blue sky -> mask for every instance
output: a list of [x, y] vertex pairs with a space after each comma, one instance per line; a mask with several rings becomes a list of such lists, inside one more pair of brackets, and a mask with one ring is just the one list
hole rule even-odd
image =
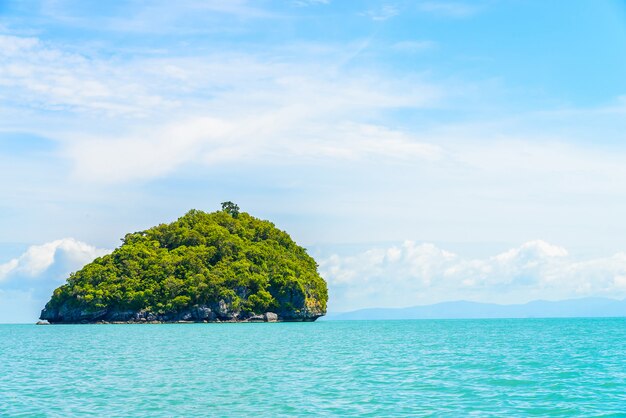
[[267, 1], [147, 1], [87, 2], [0, 1], [0, 322], [29, 322], [69, 272], [117, 246], [123, 234], [177, 218], [191, 208], [213, 211], [225, 200], [236, 201], [245, 211], [275, 222], [315, 256], [331, 290], [330, 310], [338, 311], [375, 306], [407, 306], [460, 298], [501, 303], [588, 296], [626, 297], [626, 145], [626, 4], [622, 1], [347, 1], [317, 0]]

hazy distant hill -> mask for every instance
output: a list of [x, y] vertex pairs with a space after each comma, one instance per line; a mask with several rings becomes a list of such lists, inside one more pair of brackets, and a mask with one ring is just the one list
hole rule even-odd
[[368, 320], [399, 319], [443, 319], [466, 318], [525, 318], [536, 317], [540, 318], [557, 317], [611, 317], [626, 316], [626, 300], [618, 300], [606, 298], [581, 298], [553, 302], [539, 300], [524, 304], [504, 305], [463, 301], [446, 302], [430, 305], [401, 308], [380, 308], [364, 309], [345, 313], [329, 314], [324, 320]]

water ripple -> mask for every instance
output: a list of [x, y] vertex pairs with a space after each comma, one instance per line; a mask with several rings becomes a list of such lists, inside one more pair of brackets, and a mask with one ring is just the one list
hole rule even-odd
[[0, 325], [0, 416], [38, 417], [97, 416], [123, 417], [188, 416], [432, 416], [552, 416], [626, 416], [626, 319], [519, 319], [509, 320], [347, 321], [313, 323], [75, 326]]

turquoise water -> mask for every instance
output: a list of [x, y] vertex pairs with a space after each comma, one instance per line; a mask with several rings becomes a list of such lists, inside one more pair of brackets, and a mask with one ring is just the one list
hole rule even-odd
[[626, 319], [520, 319], [512, 320], [331, 321], [317, 323], [150, 325], [70, 325], [60, 326], [0, 325], [0, 416], [177, 416], [405, 416], [428, 415], [446, 416], [609, 415], [618, 416], [626, 411]]

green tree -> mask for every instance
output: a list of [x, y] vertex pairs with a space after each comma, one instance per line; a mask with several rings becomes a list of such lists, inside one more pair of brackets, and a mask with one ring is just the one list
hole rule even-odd
[[237, 218], [239, 214], [239, 206], [234, 203], [230, 201], [221, 202], [222, 210], [223, 211], [229, 214], [234, 218]]

